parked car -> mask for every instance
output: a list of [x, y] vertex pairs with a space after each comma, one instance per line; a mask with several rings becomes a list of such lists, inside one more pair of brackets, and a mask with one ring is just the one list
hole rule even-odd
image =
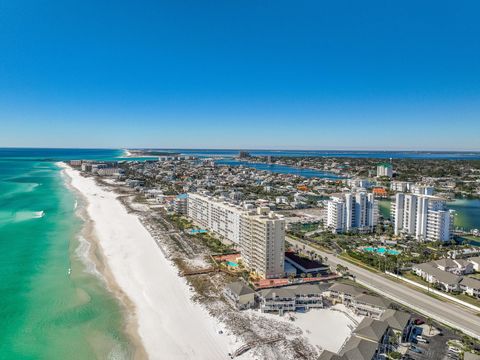
[[416, 336], [417, 343], [418, 342], [425, 343], [425, 344], [429, 343], [429, 341], [420, 335]]
[[425, 323], [425, 321], [419, 318], [418, 318], [414, 320], [414, 324], [417, 325], [421, 325]]
[[419, 354], [422, 353], [422, 350], [417, 347], [413, 345], [410, 347], [410, 350], [414, 352]]
[[461, 352], [461, 350], [459, 348], [455, 347], [449, 346], [448, 351], [449, 352], [456, 354], [460, 354]]

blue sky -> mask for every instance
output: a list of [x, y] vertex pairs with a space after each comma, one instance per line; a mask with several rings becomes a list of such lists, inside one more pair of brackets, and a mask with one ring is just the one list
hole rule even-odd
[[286, 1], [282, 0], [168, 1], [75, 1], [5, 0], [0, 3], [0, 146], [99, 147], [124, 147], [334, 149], [448, 149], [480, 150], [480, 6], [479, 1]]

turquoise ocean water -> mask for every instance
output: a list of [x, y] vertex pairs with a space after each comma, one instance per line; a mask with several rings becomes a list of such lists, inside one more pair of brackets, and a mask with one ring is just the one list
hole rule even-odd
[[[121, 306], [113, 295], [107, 290], [103, 281], [91, 272], [92, 264], [83, 260], [87, 244], [78, 237], [84, 223], [75, 210], [78, 198], [66, 186], [60, 170], [55, 164], [57, 161], [75, 159], [118, 160], [122, 152], [117, 150], [30, 149], [0, 149], [0, 320], [0, 359], [127, 359], [132, 357], [133, 347], [125, 331], [125, 321]], [[464, 227], [477, 226], [480, 217], [478, 201], [456, 202], [457, 211], [463, 214]], [[278, 170], [289, 172], [289, 168]]]
[[125, 324], [121, 306], [113, 295], [107, 290], [103, 281], [88, 270], [92, 265], [82, 259], [87, 244], [78, 238], [83, 223], [76, 213], [76, 195], [67, 188], [59, 168], [55, 165], [55, 161], [75, 158], [110, 159], [120, 155], [119, 151], [107, 150], [60, 150], [0, 149], [0, 349], [0, 359], [123, 359], [132, 357], [132, 346], [124, 330]]

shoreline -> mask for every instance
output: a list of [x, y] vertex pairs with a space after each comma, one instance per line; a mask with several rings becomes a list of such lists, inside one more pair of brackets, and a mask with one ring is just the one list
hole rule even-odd
[[81, 176], [79, 172], [61, 163], [64, 174], [70, 179], [70, 186], [80, 194], [85, 201], [85, 213], [88, 217], [86, 228], [91, 227], [87, 240], [93, 245], [90, 251], [98, 250], [104, 263], [98, 269], [102, 273], [115, 296], [125, 305], [127, 325], [126, 330], [135, 348], [134, 358], [204, 359], [225, 359], [234, 349], [236, 340], [232, 337], [218, 332], [225, 327], [208, 313], [206, 309], [192, 300], [193, 293], [185, 279], [178, 276], [178, 270], [172, 262], [166, 258], [152, 236], [143, 225], [137, 215], [128, 212], [124, 205], [117, 199], [118, 195], [99, 186], [93, 179]]
[[[123, 330], [130, 343], [130, 349], [133, 355], [132, 358], [136, 360], [148, 359], [145, 349], [138, 333], [138, 322], [135, 313], [135, 306], [130, 300], [117, 283], [107, 263], [107, 260], [100, 246], [98, 237], [96, 236], [94, 228], [95, 224], [94, 220], [89, 215], [87, 209], [89, 202], [84, 194], [72, 185], [72, 178], [67, 172], [68, 166], [60, 162], [56, 164], [62, 169], [62, 173], [67, 189], [73, 192], [78, 199], [75, 207], [76, 215], [82, 219], [83, 225], [81, 230], [77, 237], [77, 245], [72, 252], [84, 266], [83, 271], [98, 278], [104, 285], [108, 291], [112, 293], [119, 303], [124, 319]], [[86, 249], [81, 248], [86, 245]]]

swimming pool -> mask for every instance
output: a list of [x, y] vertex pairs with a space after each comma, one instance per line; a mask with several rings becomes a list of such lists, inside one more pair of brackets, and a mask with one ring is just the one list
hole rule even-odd
[[201, 229], [193, 229], [189, 230], [189, 233], [192, 235], [204, 233], [207, 233], [207, 230]]
[[365, 247], [364, 246], [363, 251], [370, 252], [375, 252], [382, 255], [386, 253], [386, 254], [391, 255], [399, 255], [400, 253], [400, 251], [392, 249], [388, 249], [384, 247], [377, 247], [379, 248], [371, 247]]
[[238, 264], [234, 262], [230, 261], [227, 261], [227, 265], [231, 267], [238, 267]]

